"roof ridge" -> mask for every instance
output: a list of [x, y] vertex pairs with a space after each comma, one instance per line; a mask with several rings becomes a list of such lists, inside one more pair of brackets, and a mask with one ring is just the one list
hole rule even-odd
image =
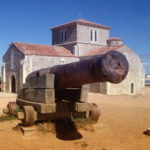
[[106, 40], [108, 41], [114, 40], [123, 41], [121, 38], [117, 37], [110, 37], [110, 38]]
[[77, 23], [81, 23], [85, 25], [93, 26], [101, 28], [110, 29], [111, 29], [111, 27], [97, 23], [89, 21], [82, 19], [78, 19], [74, 20], [64, 24], [51, 28], [51, 30], [58, 28], [59, 28], [70, 25], [71, 24]]
[[43, 46], [54, 47], [52, 45], [48, 45], [40, 44], [32, 43], [20, 42], [14, 42], [11, 44], [21, 44], [32, 45]]

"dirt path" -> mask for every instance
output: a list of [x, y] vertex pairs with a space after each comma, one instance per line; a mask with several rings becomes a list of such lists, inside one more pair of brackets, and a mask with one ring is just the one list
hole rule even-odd
[[[56, 137], [56, 134], [52, 133], [44, 134], [39, 134], [34, 137], [29, 139], [24, 137], [21, 132], [12, 129], [19, 123], [15, 120], [11, 121], [0, 122], [0, 140], [1, 150], [52, 150], [111, 150], [150, 150], [150, 137], [143, 134], [146, 129], [150, 127], [150, 87], [144, 90], [142, 95], [130, 96], [104, 96], [97, 94], [89, 94], [89, 102], [94, 102], [98, 104], [101, 110], [102, 115], [98, 123], [94, 126], [95, 130], [94, 132], [92, 131], [79, 130], [78, 133], [83, 137], [76, 140], [62, 140]], [[0, 102], [5, 100], [4, 98], [0, 98]], [[12, 99], [11, 97], [6, 100]]]

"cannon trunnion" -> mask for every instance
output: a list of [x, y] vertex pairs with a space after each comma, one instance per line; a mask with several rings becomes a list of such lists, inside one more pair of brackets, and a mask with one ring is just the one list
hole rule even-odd
[[100, 115], [99, 109], [98, 109], [97, 105], [93, 103], [91, 104], [87, 102], [88, 90], [88, 86], [87, 84], [95, 82], [105, 82], [120, 83], [126, 76], [128, 72], [128, 63], [125, 56], [119, 52], [115, 51], [111, 51], [103, 55], [91, 57], [81, 61], [73, 63], [62, 65], [55, 66], [51, 68], [47, 68], [36, 71], [28, 75], [26, 82], [23, 87], [18, 93], [16, 103], [9, 103], [7, 107], [4, 110], [4, 112], [9, 114], [16, 115], [18, 119], [22, 120], [23, 124], [27, 126], [34, 124], [35, 121], [42, 120], [51, 120], [60, 118], [81, 117], [87, 118], [89, 117], [96, 121], [97, 121]]

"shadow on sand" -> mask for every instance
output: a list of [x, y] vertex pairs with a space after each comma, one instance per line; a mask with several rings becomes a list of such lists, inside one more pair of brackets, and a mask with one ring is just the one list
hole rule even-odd
[[58, 120], [57, 120], [53, 123], [55, 123], [56, 137], [62, 140], [74, 140], [81, 139], [82, 137], [82, 135], [78, 132], [74, 123], [71, 119], [60, 119]]

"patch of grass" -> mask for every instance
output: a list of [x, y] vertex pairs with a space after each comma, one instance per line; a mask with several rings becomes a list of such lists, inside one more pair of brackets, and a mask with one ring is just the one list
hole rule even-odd
[[77, 129], [82, 129], [86, 131], [89, 131], [93, 132], [94, 130], [92, 125], [95, 124], [95, 121], [91, 120], [93, 119], [87, 118], [75, 118], [71, 120], [74, 122]]
[[14, 116], [6, 115], [8, 116], [0, 116], [0, 122], [11, 120], [15, 120], [17, 118]]
[[16, 112], [22, 112], [24, 110], [21, 108], [17, 107], [16, 110]]
[[93, 132], [95, 131], [93, 127], [93, 123], [94, 125], [95, 123], [96, 122], [88, 118], [73, 118], [69, 121], [64, 119], [55, 121], [53, 122], [42, 122], [38, 124], [37, 125], [38, 130], [43, 133], [45, 134], [46, 133], [55, 133], [59, 131], [59, 135], [61, 131], [62, 133], [66, 128], [68, 131], [72, 131], [72, 133], [74, 129], [78, 129], [76, 130], [82, 129], [86, 131]]
[[54, 123], [50, 122], [43, 122], [45, 123], [40, 123], [38, 126], [38, 130], [43, 133], [45, 134], [46, 133], [55, 133], [55, 128]]
[[80, 146], [83, 148], [85, 148], [89, 146], [87, 143], [82, 143]]

